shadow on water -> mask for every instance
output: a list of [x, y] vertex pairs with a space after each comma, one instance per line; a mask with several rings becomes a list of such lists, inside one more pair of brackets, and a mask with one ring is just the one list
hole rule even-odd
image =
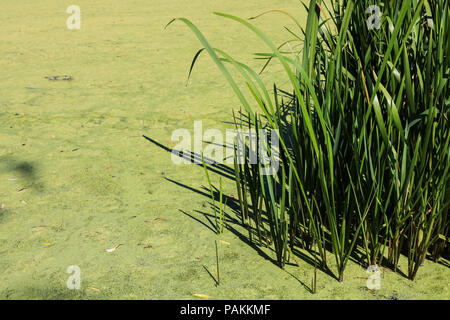
[[[203, 168], [202, 159], [202, 155], [189, 151], [182, 151], [170, 148], [161, 144], [153, 139], [143, 135], [144, 138], [157, 146], [162, 149], [170, 153], [175, 154], [179, 157], [183, 159], [191, 162]], [[215, 160], [204, 157], [205, 163], [208, 170], [231, 180], [234, 180], [234, 170], [228, 166], [214, 162]]]
[[[0, 170], [5, 173], [14, 173], [18, 175], [22, 181], [19, 181], [24, 188], [32, 188], [37, 191], [43, 191], [44, 186], [37, 176], [37, 172], [38, 164], [35, 162], [29, 161], [17, 160], [11, 157], [8, 156], [4, 157], [0, 157]], [[16, 177], [11, 177], [11, 179], [16, 179]]]
[[216, 286], [220, 285], [219, 284], [218, 280], [217, 280], [205, 265], [203, 265], [203, 267], [205, 270], [214, 281]]
[[208, 229], [214, 233], [216, 233], [216, 230], [212, 229], [214, 228], [214, 226], [208, 218], [208, 222], [212, 225], [212, 227], [201, 220], [188, 213], [183, 210], [180, 209], [179, 211], [187, 216], [192, 219], [198, 222], [203, 225]]
[[14, 171], [18, 171], [20, 173], [24, 176], [29, 177], [27, 178], [34, 179], [35, 177], [35, 170], [33, 164], [29, 162], [19, 162], [12, 168]]
[[[274, 264], [277, 265], [277, 261], [266, 253], [260, 246], [250, 239], [250, 235], [256, 238], [256, 230], [248, 230], [240, 231], [233, 226], [241, 226], [242, 216], [239, 201], [230, 195], [222, 194], [222, 200], [231, 211], [234, 216], [225, 212], [225, 228], [238, 237], [242, 241], [255, 250], [260, 256]], [[155, 140], [143, 135], [144, 138], [160, 148], [168, 152], [173, 153], [186, 160], [193, 162], [194, 159], [201, 162], [195, 164], [203, 167], [201, 160], [201, 155], [188, 151], [183, 153], [171, 148], [165, 146]], [[201, 224], [214, 233], [216, 233], [215, 216], [195, 209], [196, 214], [201, 214], [207, 222], [203, 221], [192, 214], [180, 209], [181, 213]], [[213, 160], [204, 158], [212, 164], [207, 164], [208, 170], [227, 178], [234, 180], [234, 170], [227, 166], [222, 164], [216, 164]], [[211, 201], [211, 190], [203, 186], [200, 188], [195, 188], [166, 177], [164, 179], [178, 186], [205, 197]], [[299, 251], [295, 251], [294, 254], [312, 266], [316, 266], [315, 261], [310, 257]], [[215, 201], [219, 202], [220, 192], [215, 186], [212, 193]], [[338, 279], [329, 269], [323, 268], [318, 268], [333, 278]], [[271, 246], [263, 248], [275, 252]], [[263, 223], [268, 223], [267, 218], [263, 218]], [[263, 217], [266, 217], [266, 213], [263, 211]], [[209, 203], [213, 209], [213, 203]], [[286, 265], [294, 265], [291, 262]]]
[[[268, 255], [265, 251], [269, 250], [275, 252], [271, 245], [263, 247], [252, 239], [256, 239], [257, 235], [255, 228], [247, 229], [242, 229], [242, 215], [239, 202], [234, 196], [222, 194], [223, 202], [232, 212], [233, 216], [226, 212], [224, 217], [225, 219], [225, 228], [234, 234], [242, 241], [255, 250], [260, 256], [274, 264], [278, 265], [276, 260]], [[297, 257], [331, 277], [338, 280], [337, 276], [334, 274], [328, 266], [322, 267], [315, 257], [318, 254], [311, 250], [307, 250], [309, 255], [297, 249], [293, 249], [292, 253]], [[145, 139], [162, 149], [202, 167], [203, 169], [202, 159], [201, 155], [188, 151], [182, 152], [165, 146], [155, 140], [143, 135]], [[219, 203], [220, 191], [214, 186], [212, 191], [204, 186], [200, 188], [195, 188], [169, 178], [165, 177], [166, 180], [178, 186], [205, 197], [211, 200], [211, 192], [215, 201]], [[215, 216], [198, 210], [194, 210], [196, 214], [201, 214], [204, 219], [201, 219], [192, 214], [180, 209], [181, 213], [201, 224], [212, 232], [216, 234]], [[209, 171], [234, 181], [234, 170], [230, 167], [223, 164], [216, 163], [211, 159], [205, 158], [206, 166]], [[354, 262], [360, 264], [364, 264], [361, 255], [355, 254], [349, 258]], [[289, 274], [295, 278], [309, 291], [312, 291], [309, 287], [291, 274]], [[263, 211], [263, 218], [264, 224], [268, 223], [267, 217], [267, 213]], [[295, 265], [288, 262], [287, 265]], [[209, 203], [213, 209], [213, 204]], [[233, 227], [238, 225], [240, 228]]]
[[286, 273], [288, 274], [300, 283], [308, 292], [312, 294], [314, 293], [311, 287], [307, 286], [306, 284], [293, 274], [285, 270]]
[[[249, 240], [247, 233], [239, 231], [237, 227], [241, 225], [241, 219], [240, 208], [236, 199], [227, 195], [222, 195], [223, 199], [226, 199], [227, 207], [232, 210], [233, 216], [225, 212], [224, 217], [224, 228], [226, 229], [238, 237], [241, 241], [245, 243], [255, 250], [261, 257], [275, 264], [277, 264], [276, 260], [272, 258], [259, 246], [252, 241]], [[184, 210], [179, 209], [181, 213], [205, 226], [205, 227], [216, 235], [215, 215], [198, 210], [194, 210], [197, 214], [201, 214], [207, 221], [207, 223]], [[211, 199], [211, 195], [209, 191], [205, 186], [202, 191], [175, 181], [165, 177], [166, 180], [191, 191]], [[219, 193], [216, 189], [213, 194], [217, 202], [219, 198]], [[256, 236], [256, 231], [251, 230], [253, 236]], [[274, 250], [271, 248], [265, 248], [271, 251]], [[212, 208], [212, 203], [210, 203], [210, 204]]]

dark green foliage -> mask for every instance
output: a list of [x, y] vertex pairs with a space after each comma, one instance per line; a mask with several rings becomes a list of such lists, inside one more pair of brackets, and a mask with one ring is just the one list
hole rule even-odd
[[[449, 147], [450, 139], [448, 113], [450, 104], [448, 79], [450, 71], [449, 0], [394, 0], [377, 3], [383, 12], [380, 29], [367, 28], [367, 8], [378, 2], [365, 0], [318, 1], [310, 0], [306, 28], [295, 40], [304, 39], [302, 52], [282, 52], [257, 28], [246, 20], [222, 13], [215, 14], [239, 23], [255, 33], [267, 46], [270, 52], [257, 54], [259, 58], [280, 62], [292, 87], [282, 89], [275, 87], [272, 97], [256, 72], [219, 50], [212, 48], [197, 28], [186, 19], [182, 19], [195, 33], [228, 81], [244, 107], [247, 120], [235, 117], [236, 127], [278, 129], [280, 144], [280, 169], [277, 175], [261, 175], [261, 164], [235, 164], [236, 186], [242, 213], [242, 222], [252, 235], [251, 219], [255, 225], [260, 246], [273, 240], [278, 264], [283, 268], [289, 248], [297, 246], [319, 255], [323, 268], [327, 265], [326, 254], [331, 251], [336, 261], [338, 277], [342, 282], [345, 267], [351, 255], [358, 249], [364, 253], [366, 265], [381, 264], [384, 258], [396, 271], [400, 254], [408, 256], [408, 277], [413, 281], [428, 252], [437, 260], [446, 245], [449, 229], [448, 214], [450, 198]], [[233, 66], [243, 77], [260, 115], [256, 113], [225, 66]], [[270, 229], [270, 237], [266, 236], [266, 226]], [[267, 217], [267, 225], [263, 223], [263, 216]]]

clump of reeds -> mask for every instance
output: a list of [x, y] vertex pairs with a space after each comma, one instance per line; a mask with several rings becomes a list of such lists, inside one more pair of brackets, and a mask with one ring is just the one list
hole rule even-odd
[[[237, 125], [252, 128], [264, 127], [278, 130], [280, 143], [280, 169], [276, 175], [261, 175], [261, 164], [235, 164], [236, 186], [242, 213], [242, 223], [248, 227], [251, 237], [251, 219], [257, 230], [259, 245], [266, 241], [262, 216], [266, 215], [279, 266], [284, 267], [287, 248], [296, 246], [318, 253], [323, 268], [327, 266], [326, 251], [331, 251], [336, 261], [338, 278], [342, 282], [346, 265], [358, 246], [364, 253], [367, 265], [382, 264], [384, 258], [396, 271], [400, 255], [405, 254], [408, 259], [408, 277], [413, 280], [429, 252], [438, 260], [449, 236], [450, 168], [449, 81], [450, 60], [449, 19], [449, 0], [392, 0], [380, 5], [382, 16], [379, 30], [367, 28], [367, 8], [375, 3], [370, 0], [339, 0], [329, 1], [311, 0], [308, 7], [308, 17], [305, 30], [299, 30], [302, 52], [284, 52], [247, 20], [220, 12], [216, 15], [239, 23], [251, 31], [267, 45], [268, 53], [258, 53], [258, 57], [281, 63], [291, 87], [281, 89], [274, 86], [273, 95], [255, 71], [220, 50], [213, 48], [199, 30], [188, 19], [179, 19], [189, 26], [223, 74], [242, 104], [246, 120], [235, 117]], [[249, 102], [228, 70], [229, 65], [241, 74], [254, 100]], [[300, 25], [288, 12], [282, 12], [293, 20]]]

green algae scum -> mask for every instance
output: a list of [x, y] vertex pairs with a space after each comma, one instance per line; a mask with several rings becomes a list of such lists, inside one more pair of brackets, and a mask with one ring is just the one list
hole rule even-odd
[[[183, 299], [192, 300], [233, 299], [259, 300], [358, 299], [370, 300], [449, 299], [449, 132], [449, 0], [368, 1], [306, 1], [305, 6], [294, 0], [103, 1], [1, 0], [0, 9], [0, 299]], [[250, 158], [249, 142], [241, 149], [226, 139], [226, 130], [278, 129], [279, 147], [279, 170], [274, 175], [264, 175], [262, 165], [236, 161], [241, 151], [245, 160]], [[173, 154], [184, 142], [193, 147]]]

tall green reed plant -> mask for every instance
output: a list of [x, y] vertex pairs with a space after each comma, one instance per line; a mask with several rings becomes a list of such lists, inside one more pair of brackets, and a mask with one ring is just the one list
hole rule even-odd
[[[185, 18], [177, 19], [189, 26], [204, 47], [195, 57], [191, 69], [202, 50], [208, 53], [225, 77], [244, 108], [247, 127], [267, 127], [279, 131], [281, 170], [274, 176], [261, 176], [261, 166], [235, 165], [236, 186], [242, 213], [242, 222], [251, 233], [250, 215], [259, 230], [264, 230], [261, 214], [265, 211], [279, 266], [284, 266], [288, 244], [292, 249], [295, 245], [317, 253], [322, 261], [322, 267], [327, 267], [327, 251], [331, 251], [336, 263], [339, 282], [343, 280], [345, 267], [356, 250], [363, 250], [367, 265], [381, 264], [386, 256], [393, 269], [397, 269], [400, 255], [404, 253], [408, 259], [408, 277], [413, 280], [430, 250], [436, 258], [442, 247], [442, 237], [448, 239], [449, 180], [450, 140], [448, 114], [450, 102], [448, 78], [450, 71], [449, 0], [393, 0], [384, 3], [366, 0], [309, 0], [306, 28], [298, 31], [302, 36], [290, 31], [303, 45], [302, 52], [282, 51], [258, 28], [244, 19], [223, 13], [214, 14], [242, 24], [267, 45], [268, 52], [256, 54], [258, 58], [280, 63], [291, 86], [282, 90], [275, 86], [272, 96], [257, 72], [220, 50], [213, 48], [195, 25]], [[367, 28], [368, 7], [377, 3], [381, 6], [380, 28]], [[227, 68], [233, 67], [242, 77], [254, 101], [249, 101]], [[299, 22], [287, 12], [277, 10], [293, 19], [298, 27]], [[251, 207], [247, 197], [250, 191]]]

